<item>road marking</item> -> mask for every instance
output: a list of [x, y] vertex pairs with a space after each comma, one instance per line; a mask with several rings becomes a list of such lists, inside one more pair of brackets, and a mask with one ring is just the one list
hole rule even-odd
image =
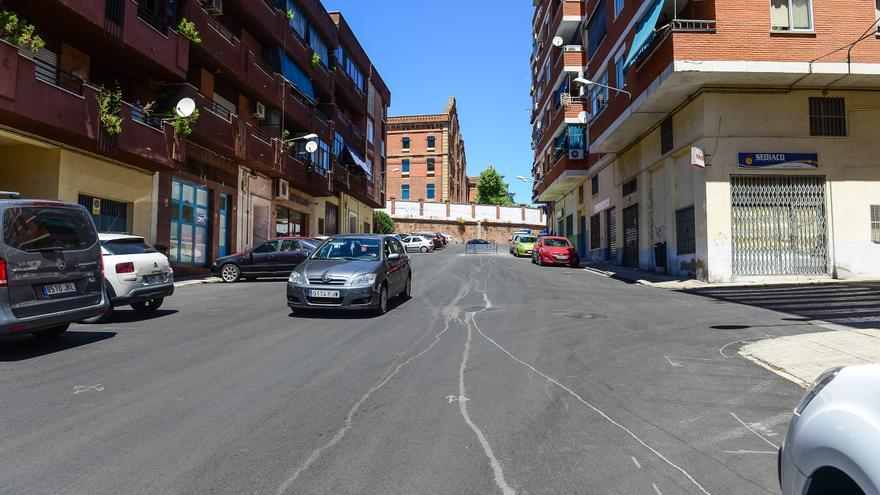
[[669, 356], [665, 356], [664, 354], [664, 358], [674, 367], [683, 367], [683, 363], [682, 365], [681, 363], [672, 361]]
[[81, 393], [90, 391], [94, 391], [101, 392], [104, 390], [104, 386], [101, 384], [98, 384], [89, 386], [83, 385], [76, 385], [74, 389], [74, 395]]
[[462, 396], [451, 395], [449, 395], [445, 397], [448, 401], [448, 403], [467, 401], [470, 400], [466, 397]]
[[750, 343], [752, 339], [743, 339], [728, 343], [723, 346], [719, 349], [719, 353], [726, 359], [729, 359], [735, 356], [726, 355], [724, 352], [725, 349], [730, 346], [739, 343]]
[[641, 469], [642, 466], [640, 464], [637, 459], [633, 456], [631, 458], [637, 468]]
[[727, 401], [727, 403], [735, 405], [743, 402], [750, 397], [766, 390], [772, 383], [770, 379], [767, 379], [751, 388], [747, 391], [734, 398]]
[[680, 367], [685, 366], [676, 360], [690, 360], [694, 361], [715, 362], [715, 359], [704, 358], [692, 357], [672, 356], [668, 356], [664, 355], [664, 358], [674, 367]]
[[750, 431], [761, 439], [773, 448], [778, 449], [779, 447], [775, 444], [756, 431], [753, 427], [747, 424], [743, 421], [735, 414], [732, 412], [730, 412], [731, 416], [739, 422], [744, 426]]
[[722, 453], [733, 454], [768, 454], [777, 455], [779, 451], [758, 451], [746, 450], [728, 451], [726, 450]]
[[652, 484], [652, 485], [654, 489], [656, 494], [658, 495], [662, 495], [662, 493], [659, 488], [658, 488], [656, 484]]

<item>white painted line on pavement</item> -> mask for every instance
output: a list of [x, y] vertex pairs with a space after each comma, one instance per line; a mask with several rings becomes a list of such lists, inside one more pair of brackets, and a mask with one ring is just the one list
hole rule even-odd
[[752, 339], [741, 339], [736, 341], [728, 343], [723, 346], [719, 349], [719, 353], [726, 359], [729, 359], [735, 356], [726, 355], [724, 351], [727, 347], [739, 343], [750, 343]]
[[640, 464], [637, 459], [633, 456], [631, 458], [633, 462], [637, 468], [641, 469], [642, 466]]
[[730, 411], [731, 416], [739, 422], [745, 427], [773, 448], [778, 449], [779, 447], [775, 444], [762, 435], [751, 426], [746, 423], [740, 419], [737, 415]]
[[104, 386], [101, 384], [97, 384], [89, 386], [81, 385], [76, 385], [74, 389], [74, 393], [75, 395], [83, 392], [94, 391], [100, 392], [104, 390]]
[[724, 450], [723, 453], [732, 454], [759, 454], [778, 455], [778, 451], [760, 451], [744, 450], [730, 451]]
[[656, 494], [658, 495], [662, 495], [662, 493], [659, 488], [658, 488], [656, 484], [652, 484], [652, 485], [654, 489]]

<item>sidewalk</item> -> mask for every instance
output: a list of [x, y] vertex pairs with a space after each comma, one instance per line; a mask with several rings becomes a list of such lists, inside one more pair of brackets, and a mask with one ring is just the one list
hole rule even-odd
[[598, 275], [630, 283], [635, 283], [648, 286], [672, 290], [685, 290], [699, 288], [710, 287], [709, 283], [693, 279], [677, 277], [668, 275], [644, 271], [634, 268], [619, 266], [603, 262], [590, 261], [580, 263], [583, 268]]
[[177, 288], [193, 285], [216, 283], [222, 282], [221, 278], [208, 275], [188, 275], [190, 276], [175, 277], [174, 286]]

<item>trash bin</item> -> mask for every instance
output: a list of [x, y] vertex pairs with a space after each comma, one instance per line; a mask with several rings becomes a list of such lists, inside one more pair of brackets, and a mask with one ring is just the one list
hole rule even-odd
[[659, 242], [654, 244], [654, 251], [655, 267], [659, 269], [665, 269], [666, 267], [667, 255], [666, 242]]

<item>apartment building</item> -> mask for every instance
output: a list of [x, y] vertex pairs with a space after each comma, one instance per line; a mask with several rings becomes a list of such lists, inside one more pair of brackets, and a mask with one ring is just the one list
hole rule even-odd
[[402, 200], [437, 202], [468, 202], [465, 143], [461, 134], [455, 97], [450, 97], [442, 114], [402, 116], [393, 116], [388, 119], [388, 196]]
[[[551, 213], [550, 228], [575, 238], [586, 257], [715, 282], [869, 276], [880, 276], [880, 166], [876, 158], [880, 143], [874, 137], [875, 114], [880, 110], [880, 40], [877, 35], [878, 1], [854, 0], [845, 4], [824, 0], [653, 0], [536, 1], [535, 26], [536, 113], [533, 117], [536, 135], [534, 199], [546, 203]], [[561, 117], [545, 112], [541, 98], [559, 101], [566, 115], [584, 111], [584, 160], [574, 163], [570, 138], [548, 146], [560, 133]], [[580, 83], [548, 60], [568, 54], [570, 44], [576, 44], [585, 58]], [[581, 10], [583, 18], [572, 32], [565, 31], [567, 15], [552, 15], [553, 9]]]
[[[213, 259], [279, 235], [313, 235], [371, 231], [372, 209], [384, 206], [385, 122], [391, 93], [340, 13], [328, 13], [318, 0], [147, 1], [143, 0], [8, 0], [1, 6], [33, 24], [46, 45], [35, 51], [0, 40], [0, 57], [6, 70], [0, 72], [0, 189], [18, 191], [25, 197], [60, 199], [87, 205], [102, 231], [135, 233], [166, 249], [176, 269], [204, 270]], [[176, 117], [175, 105], [186, 98], [194, 101], [197, 112], [187, 120]], [[316, 151], [307, 152], [305, 135], [315, 134]]]

